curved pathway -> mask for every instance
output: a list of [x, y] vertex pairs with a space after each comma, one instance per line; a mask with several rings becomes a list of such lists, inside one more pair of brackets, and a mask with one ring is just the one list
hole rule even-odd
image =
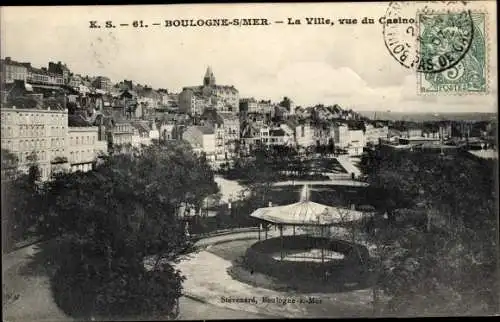
[[50, 264], [50, 258], [39, 258], [40, 244], [34, 244], [15, 251], [6, 255], [2, 256], [2, 271], [3, 283], [9, 293], [19, 295], [16, 300], [3, 305], [3, 315], [4, 321], [72, 321], [73, 319], [64, 314], [55, 303], [53, 299], [50, 287], [50, 280], [49, 275], [46, 269]]
[[[68, 316], [58, 307], [53, 298], [50, 286], [49, 275], [45, 268], [50, 266], [50, 257], [40, 262], [37, 258], [36, 269], [27, 275], [26, 268], [33, 265], [35, 256], [41, 251], [40, 244], [34, 244], [2, 256], [2, 271], [3, 283], [9, 293], [19, 297], [15, 300], [3, 304], [3, 320], [8, 322], [45, 321], [49, 322], [74, 321], [72, 317]], [[216, 306], [191, 298], [184, 296], [180, 298], [180, 313], [178, 319], [187, 320], [226, 319], [256, 319], [271, 318], [271, 316]], [[216, 236], [206, 241], [199, 241], [199, 246], [202, 247], [224, 239], [224, 236]], [[256, 232], [241, 233], [239, 237], [246, 238], [256, 236]]]
[[[251, 314], [290, 318], [305, 317], [339, 317], [370, 316], [372, 307], [371, 305], [372, 297], [369, 289], [333, 294], [299, 294], [291, 292], [280, 292], [260, 287], [253, 286], [233, 279], [227, 272], [234, 264], [229, 260], [224, 259], [210, 252], [210, 246], [222, 243], [252, 239], [257, 240], [257, 232], [245, 232], [229, 235], [210, 237], [199, 241], [194, 245], [207, 249], [186, 255], [176, 266], [186, 278], [183, 284], [183, 292], [187, 297], [222, 308], [243, 312]], [[283, 304], [267, 303], [262, 300], [263, 297], [285, 299], [295, 299], [298, 302]], [[244, 303], [232, 303], [225, 301], [222, 297], [236, 299], [254, 299], [256, 302]], [[300, 299], [308, 299], [312, 297], [319, 299], [321, 303], [308, 304], [298, 303]], [[268, 237], [278, 236], [278, 231], [270, 230]]]

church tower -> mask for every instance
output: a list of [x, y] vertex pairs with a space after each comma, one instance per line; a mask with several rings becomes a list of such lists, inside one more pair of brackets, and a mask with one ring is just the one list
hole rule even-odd
[[205, 86], [211, 86], [209, 87], [215, 86], [215, 76], [214, 76], [212, 71], [210, 67], [211, 66], [208, 66], [204, 77], [203, 84]]

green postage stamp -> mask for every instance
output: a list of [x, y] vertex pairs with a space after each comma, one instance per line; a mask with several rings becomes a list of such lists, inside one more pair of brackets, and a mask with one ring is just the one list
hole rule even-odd
[[418, 13], [419, 42], [421, 58], [417, 74], [417, 85], [419, 94], [430, 94], [434, 93], [447, 94], [481, 94], [487, 92], [488, 76], [487, 42], [486, 31], [486, 13], [465, 11], [458, 13]]

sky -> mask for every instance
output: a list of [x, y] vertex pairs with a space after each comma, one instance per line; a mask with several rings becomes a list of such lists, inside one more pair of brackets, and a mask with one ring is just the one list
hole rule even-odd
[[[398, 111], [443, 113], [448, 112], [497, 112], [497, 94], [496, 13], [494, 0], [474, 3], [489, 13], [488, 37], [490, 44], [487, 54], [489, 61], [489, 93], [482, 95], [442, 95], [422, 96], [417, 93], [417, 72], [401, 66], [390, 54], [385, 45], [382, 26], [377, 20], [386, 14], [389, 2], [363, 3], [213, 4], [125, 6], [6, 7], [0, 8], [1, 56], [32, 63], [35, 67], [47, 66], [49, 61], [63, 61], [75, 73], [94, 76], [101, 75], [110, 77], [114, 83], [128, 78], [138, 83], [179, 92], [183, 86], [201, 85], [207, 65], [212, 67], [218, 85], [235, 85], [241, 96], [279, 101], [283, 96], [288, 96], [298, 105], [335, 104], [356, 110]], [[196, 27], [178, 28], [152, 25], [147, 28], [126, 27], [91, 29], [89, 21], [94, 20], [103, 25], [105, 20], [112, 20], [115, 25], [141, 20], [146, 24], [176, 19], [205, 19], [209, 18], [265, 18], [272, 22], [282, 19], [285, 23], [266, 26]], [[336, 20], [336, 25], [305, 25], [305, 17], [322, 17]], [[337, 22], [342, 18], [357, 18], [358, 25], [341, 25]], [[376, 23], [370, 25], [358, 23], [364, 16], [374, 18]], [[286, 25], [288, 18], [301, 19], [302, 25]]]

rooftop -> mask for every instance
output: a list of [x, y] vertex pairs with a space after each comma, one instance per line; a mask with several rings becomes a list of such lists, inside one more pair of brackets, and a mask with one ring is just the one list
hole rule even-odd
[[299, 202], [280, 206], [260, 208], [254, 211], [250, 216], [256, 218], [269, 222], [276, 223], [304, 225], [329, 226], [357, 220], [363, 217], [363, 213], [355, 210], [325, 205], [313, 202], [309, 200], [309, 189], [307, 185], [304, 185]]
[[194, 126], [194, 128], [195, 128], [201, 132], [203, 134], [213, 134], [215, 133], [213, 127], [207, 126]]
[[6, 57], [5, 59], [0, 60], [1, 62], [2, 63], [14, 66], [25, 67], [27, 68], [28, 67], [28, 63], [23, 63], [10, 59], [10, 57]]
[[281, 129], [271, 129], [270, 132], [269, 130], [270, 136], [285, 136], [286, 134], [284, 130], [280, 128]]
[[132, 122], [131, 125], [141, 133], [149, 133], [150, 129], [147, 124], [145, 124], [142, 122]]
[[91, 124], [80, 115], [76, 114], [69, 114], [68, 117], [68, 126], [71, 127], [89, 127], [93, 125]]

